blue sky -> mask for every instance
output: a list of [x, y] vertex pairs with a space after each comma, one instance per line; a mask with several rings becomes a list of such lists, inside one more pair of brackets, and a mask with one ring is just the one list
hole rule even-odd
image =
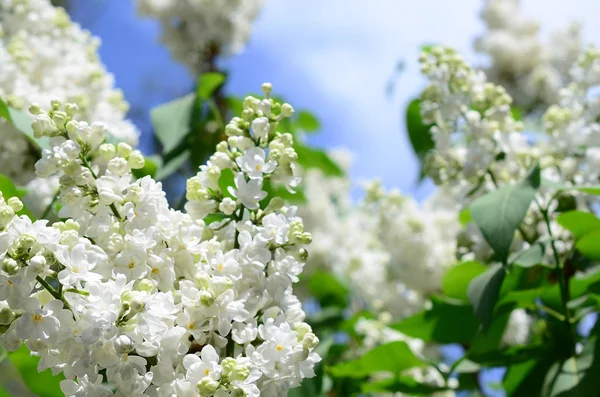
[[[468, 57], [475, 59], [471, 46], [472, 40], [483, 28], [477, 14], [483, 0], [422, 0], [418, 2], [403, 0], [269, 0], [256, 23], [251, 40], [244, 52], [225, 61], [231, 77], [227, 90], [236, 94], [254, 93], [263, 81], [273, 82], [275, 90], [298, 108], [309, 108], [322, 120], [323, 133], [310, 139], [313, 143], [325, 147], [347, 147], [355, 153], [355, 163], [350, 175], [357, 180], [381, 177], [385, 184], [422, 197], [430, 190], [427, 186], [415, 189], [416, 162], [404, 134], [402, 110], [406, 103], [417, 94], [423, 84], [417, 65], [418, 48], [425, 43], [443, 43], [456, 47]], [[184, 67], [171, 60], [168, 52], [158, 41], [159, 25], [153, 20], [136, 18], [133, 0], [71, 0], [73, 18], [102, 39], [101, 57], [132, 105], [131, 117], [143, 132], [142, 148], [147, 152], [152, 150], [148, 111], [151, 107], [189, 92], [194, 82]], [[600, 27], [594, 24], [593, 15], [600, 15], [600, 2], [589, 0], [570, 0], [568, 8], [562, 0], [523, 0], [525, 12], [540, 18], [545, 28], [556, 27], [574, 19], [584, 22], [584, 38], [600, 37]], [[386, 95], [386, 87], [399, 61], [405, 62], [405, 70], [396, 80], [394, 96]]]

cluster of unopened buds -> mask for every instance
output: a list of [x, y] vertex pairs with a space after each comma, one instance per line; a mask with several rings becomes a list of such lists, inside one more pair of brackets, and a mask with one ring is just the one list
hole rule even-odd
[[291, 189], [299, 183], [292, 137], [277, 131], [278, 121], [293, 114], [293, 107], [269, 99], [271, 86], [264, 84], [264, 99], [246, 97], [242, 118], [233, 118], [226, 131], [229, 137], [196, 176], [188, 180], [188, 213], [170, 209], [160, 184], [148, 176], [135, 180], [131, 170], [144, 167], [143, 155], [126, 144], [108, 144], [106, 126], [73, 120], [75, 106], [54, 101], [49, 112], [32, 105], [34, 135], [51, 141], [35, 168], [40, 177], [59, 176], [59, 217], [64, 220], [53, 224], [16, 215], [23, 205], [14, 197], [0, 200], [0, 287], [2, 339], [5, 349], [16, 350], [24, 343], [32, 353], [41, 357], [39, 370], [51, 369], [54, 374], [65, 374], [61, 386], [66, 396], [284, 396], [304, 378], [314, 376], [314, 365], [321, 359], [314, 351], [319, 341], [304, 321], [305, 315], [292, 288], [302, 270], [307, 255], [304, 247], [311, 241], [293, 207], [286, 207], [280, 198], [268, 196], [269, 186], [283, 184]]

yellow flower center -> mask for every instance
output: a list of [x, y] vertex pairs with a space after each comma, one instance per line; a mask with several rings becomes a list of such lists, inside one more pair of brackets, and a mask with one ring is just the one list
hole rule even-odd
[[279, 345], [276, 345], [276, 349], [277, 351], [281, 351], [285, 348], [280, 344], [277, 344]]
[[210, 370], [209, 369], [205, 369], [204, 373], [206, 377], [207, 376], [210, 374]]
[[258, 164], [255, 166], [255, 170], [258, 171], [262, 170], [261, 169], [261, 165], [259, 164]]
[[40, 323], [43, 322], [43, 318], [42, 316], [38, 314], [34, 314], [33, 317], [33, 321], [36, 322]]
[[128, 264], [128, 268], [131, 269], [133, 269], [135, 266], [136, 265], [132, 262]]
[[153, 268], [152, 270], [152, 274], [156, 274], [155, 275], [159, 273], [159, 269], [157, 268]]

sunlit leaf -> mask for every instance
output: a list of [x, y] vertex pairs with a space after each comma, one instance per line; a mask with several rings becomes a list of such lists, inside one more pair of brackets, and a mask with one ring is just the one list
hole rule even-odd
[[432, 307], [414, 315], [401, 320], [389, 327], [412, 337], [421, 339], [427, 342], [435, 342], [440, 344], [459, 343], [469, 343], [475, 336], [479, 327], [479, 321], [475, 316], [470, 305], [459, 303], [453, 303], [442, 300], [436, 297], [432, 297]]
[[60, 388], [60, 381], [64, 379], [63, 375], [54, 376], [49, 369], [39, 373], [37, 370], [40, 357], [31, 356], [24, 344], [17, 352], [12, 353], [8, 356], [10, 361], [20, 374], [25, 384], [33, 393], [39, 397], [65, 397]]
[[329, 371], [334, 377], [340, 377], [361, 378], [377, 372], [387, 372], [396, 375], [407, 369], [424, 365], [424, 364], [411, 350], [405, 342], [399, 341], [377, 346], [358, 359], [342, 363], [331, 367]]
[[197, 94], [199, 99], [204, 100], [210, 98], [213, 94], [225, 81], [225, 77], [222, 73], [214, 72], [206, 72], [201, 75], [198, 80], [197, 87]]
[[467, 290], [469, 283], [477, 276], [487, 270], [487, 266], [475, 261], [468, 262], [464, 262], [451, 267], [446, 273], [442, 281], [442, 291], [445, 296], [462, 300], [467, 302], [468, 298]]
[[301, 143], [297, 142], [295, 143], [294, 148], [298, 155], [298, 162], [303, 168], [307, 169], [316, 168], [321, 170], [325, 175], [332, 176], [343, 176], [344, 172], [335, 161], [330, 158], [325, 151], [307, 146]]

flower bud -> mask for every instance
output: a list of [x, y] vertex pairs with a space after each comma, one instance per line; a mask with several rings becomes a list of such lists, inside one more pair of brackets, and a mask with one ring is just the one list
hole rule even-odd
[[100, 156], [106, 160], [109, 160], [115, 157], [116, 153], [116, 149], [114, 145], [110, 144], [101, 144], [99, 148], [99, 152]]
[[225, 357], [221, 363], [223, 370], [226, 374], [230, 373], [237, 365], [237, 360], [231, 357]]
[[122, 157], [128, 157], [132, 152], [132, 147], [126, 143], [122, 142], [120, 142], [117, 147], [117, 154]]
[[10, 275], [12, 275], [16, 274], [20, 267], [17, 261], [11, 258], [6, 258], [5, 257], [2, 263], [2, 270], [6, 273]]
[[154, 291], [155, 287], [153, 282], [149, 279], [143, 279], [139, 281], [139, 282], [136, 289], [139, 291], [151, 293]]
[[215, 381], [215, 380], [208, 376], [206, 376], [199, 381], [201, 382], [198, 382], [197, 387], [198, 391], [202, 397], [206, 397], [211, 396], [216, 392], [219, 386], [219, 382]]
[[128, 336], [124, 335], [121, 335], [115, 339], [114, 346], [116, 351], [119, 355], [128, 353], [134, 350], [134, 345], [132, 341]]
[[247, 379], [250, 373], [249, 369], [246, 366], [242, 365], [236, 365], [231, 371], [229, 375], [229, 379], [232, 381], [243, 381]]
[[51, 106], [53, 110], [59, 110], [61, 106], [61, 101], [58, 99], [52, 99], [50, 102]]
[[0, 206], [0, 228], [3, 228], [14, 218], [15, 214], [14, 210], [11, 207], [7, 206]]
[[65, 109], [66, 113], [69, 117], [73, 117], [78, 111], [78, 105], [74, 103], [69, 103], [65, 105]]
[[229, 215], [233, 214], [237, 207], [237, 206], [236, 202], [232, 199], [228, 197], [225, 197], [221, 203], [219, 205], [219, 210], [225, 214], [225, 215]]
[[41, 273], [45, 270], [46, 266], [46, 259], [44, 256], [40, 255], [35, 255], [37, 256], [32, 257], [29, 262], [29, 267], [36, 273]]
[[319, 344], [319, 340], [314, 333], [308, 333], [303, 337], [302, 342], [303, 347], [307, 348], [308, 349], [313, 349]]
[[10, 325], [15, 318], [15, 314], [10, 308], [6, 307], [5, 307], [0, 310], [0, 325]]
[[32, 103], [28, 109], [31, 114], [36, 115], [43, 113], [43, 112], [40, 106], [36, 103]]
[[140, 169], [144, 167], [145, 163], [145, 159], [141, 152], [137, 150], [135, 150], [129, 155], [128, 162], [129, 167], [133, 169]]
[[263, 83], [261, 87], [262, 90], [264, 94], [265, 98], [269, 98], [270, 95], [272, 91], [272, 84], [270, 83]]
[[16, 212], [17, 212], [23, 209], [23, 204], [21, 200], [17, 197], [12, 197], [8, 200], [7, 204]]
[[281, 108], [281, 115], [286, 118], [292, 117], [294, 113], [295, 112], [293, 107], [289, 104], [288, 103], [284, 103]]

